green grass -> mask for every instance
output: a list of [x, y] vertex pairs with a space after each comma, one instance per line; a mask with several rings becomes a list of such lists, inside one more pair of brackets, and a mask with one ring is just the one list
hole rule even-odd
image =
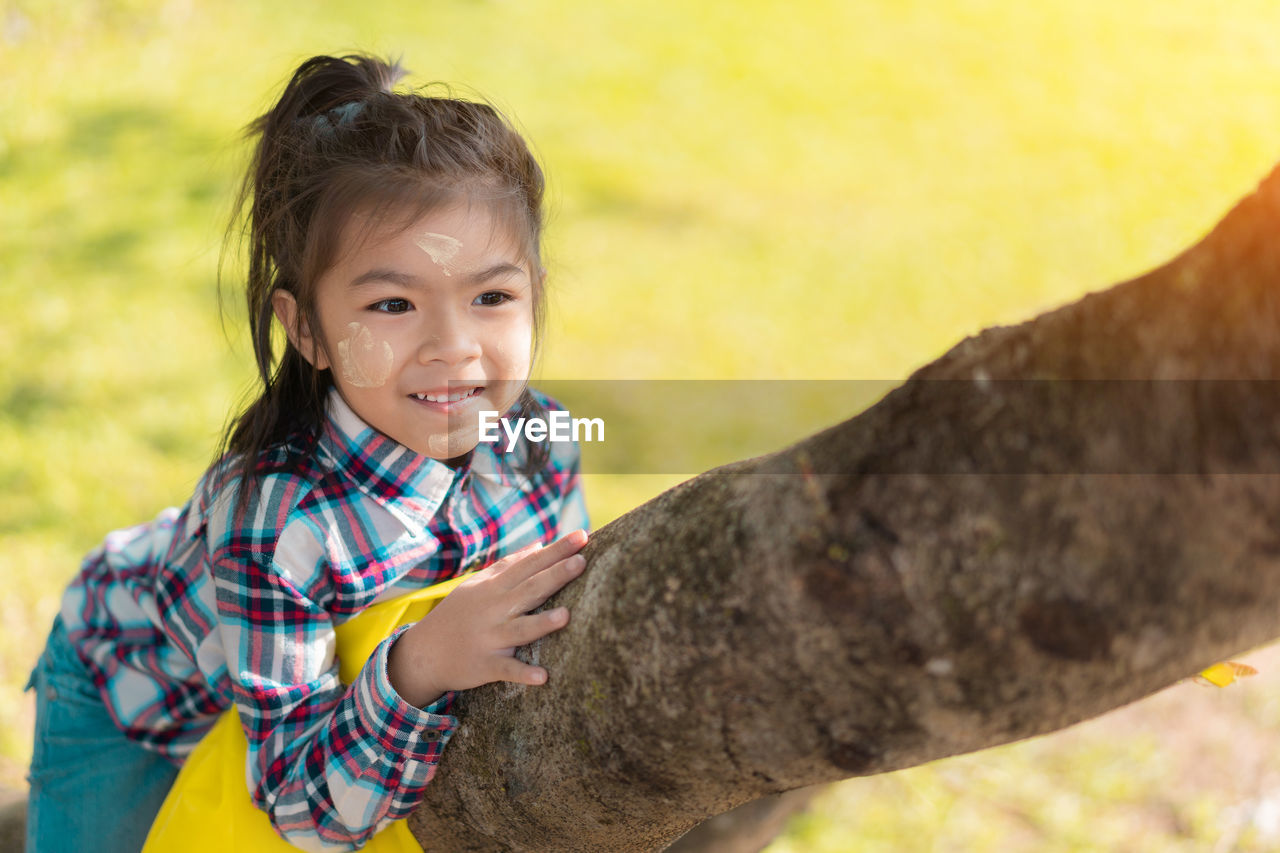
[[[0, 7], [0, 500], [0, 618], [0, 780], [17, 786], [30, 749], [30, 698], [19, 692], [66, 581], [103, 533], [185, 500], [251, 370], [240, 332], [224, 337], [217, 317], [216, 272], [220, 235], [244, 152], [235, 135], [303, 56], [353, 47], [402, 52], [417, 81], [447, 80], [488, 96], [515, 115], [537, 146], [551, 177], [553, 207], [549, 235], [554, 311], [541, 374], [547, 378], [897, 379], [985, 325], [1014, 322], [1160, 263], [1197, 238], [1278, 159], [1280, 9], [1268, 2], [1046, 2], [681, 3], [453, 2], [197, 3], [192, 0], [10, 0]], [[837, 788], [776, 847], [780, 850], [1112, 849], [1206, 849], [1244, 794], [1227, 784], [1169, 796], [1148, 741], [1087, 743], [1066, 735]], [[589, 501], [599, 524], [672, 483], [671, 477], [591, 477]], [[1265, 730], [1277, 717], [1271, 708], [1243, 710], [1240, 725]], [[1237, 821], [1240, 849], [1251, 849], [1256, 827]]]

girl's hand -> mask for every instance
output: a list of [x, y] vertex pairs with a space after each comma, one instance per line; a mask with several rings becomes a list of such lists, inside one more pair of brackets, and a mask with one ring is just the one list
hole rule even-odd
[[427, 706], [448, 690], [463, 690], [499, 680], [538, 686], [547, 680], [547, 670], [516, 660], [514, 650], [565, 626], [570, 618], [566, 607], [535, 614], [528, 614], [583, 571], [585, 559], [576, 553], [587, 543], [586, 531], [574, 531], [549, 546], [532, 545], [512, 554], [473, 574], [395, 641], [389, 653], [388, 678], [399, 695], [415, 706]]

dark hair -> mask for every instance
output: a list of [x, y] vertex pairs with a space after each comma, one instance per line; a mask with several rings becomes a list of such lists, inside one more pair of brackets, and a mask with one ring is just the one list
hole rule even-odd
[[[386, 216], [406, 214], [405, 227], [426, 213], [459, 201], [488, 203], [496, 223], [514, 237], [529, 266], [533, 287], [535, 359], [545, 319], [544, 272], [540, 257], [544, 176], [523, 138], [495, 108], [484, 103], [391, 90], [405, 72], [398, 62], [358, 55], [316, 56], [301, 63], [274, 106], [247, 126], [246, 135], [257, 142], [228, 231], [228, 241], [238, 232], [248, 242], [247, 309], [260, 387], [257, 396], [228, 427], [218, 456], [241, 474], [237, 504], [242, 508], [265, 452], [283, 444], [301, 452], [287, 454], [296, 468], [308, 460], [322, 431], [332, 378], [328, 370], [316, 370], [289, 341], [278, 359], [272, 345], [273, 293], [280, 288], [294, 295], [299, 322], [320, 329], [313, 285], [335, 260], [335, 246], [353, 212], [369, 210], [371, 223]], [[547, 465], [548, 454], [543, 444], [533, 444], [522, 473], [531, 474]], [[523, 414], [543, 411], [527, 387], [517, 404]]]

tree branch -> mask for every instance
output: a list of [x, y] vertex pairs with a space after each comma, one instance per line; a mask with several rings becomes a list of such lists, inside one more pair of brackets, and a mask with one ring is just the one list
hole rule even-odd
[[659, 850], [701, 820], [763, 795], [853, 776], [885, 772], [1058, 729], [1152, 693], [1216, 661], [1280, 634], [1280, 399], [1273, 388], [1280, 351], [1280, 178], [1275, 172], [1203, 241], [1162, 268], [1020, 325], [991, 329], [960, 344], [859, 416], [776, 454], [716, 469], [668, 491], [598, 531], [586, 551], [589, 570], [550, 603], [572, 609], [571, 625], [526, 650], [553, 674], [545, 688], [496, 685], [463, 695], [463, 723], [410, 826], [432, 850]]

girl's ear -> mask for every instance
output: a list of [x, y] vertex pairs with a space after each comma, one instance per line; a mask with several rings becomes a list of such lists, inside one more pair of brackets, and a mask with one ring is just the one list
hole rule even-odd
[[282, 289], [276, 289], [271, 295], [273, 311], [285, 330], [291, 345], [317, 370], [328, 369], [330, 365], [322, 347], [319, 347], [306, 322], [300, 315], [295, 297], [292, 293]]

